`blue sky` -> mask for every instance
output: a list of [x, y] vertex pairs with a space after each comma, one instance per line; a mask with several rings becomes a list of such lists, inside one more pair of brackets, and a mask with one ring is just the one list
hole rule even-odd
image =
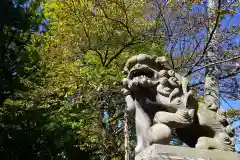
[[238, 109], [236, 108], [240, 109], [240, 100], [231, 100], [227, 99], [228, 105], [227, 103], [222, 100], [220, 101], [221, 105], [220, 103], [222, 109], [226, 110], [231, 108], [229, 107], [228, 103], [229, 105], [230, 103], [230, 106], [236, 109]]

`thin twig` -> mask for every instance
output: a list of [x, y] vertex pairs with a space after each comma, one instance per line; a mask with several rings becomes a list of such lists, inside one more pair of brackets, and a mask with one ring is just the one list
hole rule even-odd
[[98, 54], [102, 64], [104, 67], [104, 62], [102, 54], [98, 50], [91, 47], [91, 42], [90, 37], [88, 33], [86, 28], [85, 27], [83, 22], [79, 17], [78, 11], [77, 11], [73, 1], [72, 2], [71, 4], [73, 5], [68, 4], [68, 3], [63, 0], [62, 2], [66, 4], [69, 8], [71, 10], [76, 14], [77, 14], [77, 18], [80, 23], [82, 24], [83, 30], [88, 40], [88, 49], [94, 51]]
[[88, 49], [94, 51], [99, 55], [100, 61], [101, 59], [102, 66], [104, 66], [104, 62], [101, 52], [96, 49], [90, 48]]
[[200, 67], [200, 68], [195, 70], [190, 73], [192, 73], [196, 72], [205, 68], [211, 66], [222, 63], [237, 59], [240, 59], [240, 56], [236, 56], [238, 57], [235, 57], [228, 59], [216, 62], [212, 63], [210, 63], [202, 67]]
[[112, 61], [118, 57], [125, 49], [132, 45], [136, 44], [138, 42], [134, 42], [132, 41], [126, 44], [112, 57], [110, 59], [106, 65], [104, 66], [107, 67], [108, 67]]
[[188, 58], [186, 63], [182, 65], [178, 68], [178, 71], [186, 66], [191, 60], [194, 55], [195, 52], [200, 45], [200, 43], [196, 40], [197, 45], [195, 47], [190, 57]]
[[168, 40], [170, 44], [171, 36], [170, 32], [171, 32], [164, 17], [161, 6], [160, 2], [159, 4], [157, 0], [158, 10], [159, 8], [159, 13], [162, 18], [163, 21], [166, 28], [168, 39]]
[[101, 6], [99, 2], [98, 1], [98, 5], [101, 9], [106, 19], [107, 18], [109, 20], [114, 21], [112, 22], [116, 22], [120, 24], [125, 28], [132, 39], [134, 39], [134, 38], [129, 28], [126, 24], [119, 20], [115, 19], [109, 17], [102, 6], [102, 4]]
[[[211, 42], [213, 37], [218, 25], [220, 18], [220, 12], [217, 12], [217, 17], [213, 28], [210, 34], [209, 38], [203, 51], [200, 58], [191, 68], [186, 75], [187, 76], [191, 74], [192, 73], [192, 69], [197, 66], [200, 62], [201, 60], [207, 52], [208, 47]], [[219, 0], [218, 3], [218, 10], [220, 10], [221, 6], [221, 0]]]
[[[219, 80], [221, 80], [235, 76], [240, 73], [240, 68], [239, 70], [231, 73], [227, 75], [220, 77]], [[189, 85], [190, 87], [194, 87], [199, 85], [204, 84], [204, 81], [200, 81], [200, 82], [192, 84], [193, 85]]]
[[172, 54], [176, 45], [177, 45], [177, 41], [176, 39], [170, 50], [170, 58], [172, 66], [172, 68], [175, 72], [175, 68]]

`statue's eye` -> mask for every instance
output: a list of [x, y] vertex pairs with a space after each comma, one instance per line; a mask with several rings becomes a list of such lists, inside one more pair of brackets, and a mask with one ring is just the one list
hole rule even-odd
[[177, 105], [180, 105], [182, 102], [180, 98], [176, 98], [175, 102], [176, 102]]

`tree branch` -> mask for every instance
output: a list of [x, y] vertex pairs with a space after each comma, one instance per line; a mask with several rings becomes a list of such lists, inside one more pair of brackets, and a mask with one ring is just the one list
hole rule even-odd
[[163, 21], [166, 28], [167, 34], [168, 38], [167, 36], [169, 42], [168, 42], [169, 44], [171, 40], [171, 36], [170, 32], [171, 32], [164, 17], [161, 6], [160, 2], [159, 4], [157, 0], [158, 10], [159, 8], [159, 14], [161, 17]]
[[[206, 53], [209, 45], [211, 42], [215, 32], [218, 26], [218, 25], [220, 18], [220, 12], [217, 12], [217, 15], [215, 23], [213, 28], [211, 32], [208, 40], [205, 47], [204, 48], [204, 49], [201, 56], [197, 62], [193, 65], [186, 75], [187, 76], [191, 74], [192, 73], [192, 69], [197, 66], [203, 57]], [[217, 7], [218, 11], [219, 11], [221, 7], [221, 0], [218, 0], [218, 9]]]
[[[117, 113], [114, 117], [109, 119], [106, 123], [110, 123], [114, 121], [120, 117], [124, 115], [124, 112], [121, 112]], [[123, 105], [122, 106], [123, 108]]]
[[178, 71], [185, 67], [189, 62], [190, 61], [191, 61], [193, 57], [195, 52], [200, 45], [200, 43], [196, 40], [197, 45], [195, 47], [192, 53], [188, 59], [187, 58], [187, 62], [182, 65], [178, 68]]
[[111, 21], [119, 23], [125, 28], [132, 39], [133, 41], [134, 38], [129, 28], [126, 24], [119, 20], [111, 18], [107, 15], [104, 9], [100, 3], [98, 1], [98, 5], [101, 9], [106, 19], [107, 17], [108, 20], [112, 20]]
[[237, 59], [240, 59], [240, 56], [236, 56], [238, 57], [235, 57], [228, 59], [216, 62], [212, 63], [210, 63], [202, 67], [200, 67], [200, 68], [195, 70], [190, 73], [192, 73], [196, 72], [205, 68], [211, 66], [222, 63]]
[[107, 67], [108, 67], [112, 61], [118, 57], [126, 48], [137, 43], [138, 42], [134, 42], [132, 41], [126, 44], [112, 57], [110, 59], [106, 65], [104, 66]]
[[[103, 66], [105, 65], [102, 54], [101, 53], [101, 52], [96, 49], [92, 48], [91, 45], [91, 40], [86, 28], [84, 25], [83, 20], [82, 21], [79, 17], [79, 15], [77, 15], [77, 20], [82, 24], [83, 30], [88, 41], [88, 50], [90, 50], [95, 51], [98, 55], [100, 59]], [[73, 1], [71, 1], [71, 5], [67, 3], [67, 2], [63, 0], [62, 2], [66, 4], [71, 11], [73, 11], [73, 13], [78, 14], [78, 11], [77, 11]]]
[[171, 63], [170, 67], [172, 64], [172, 69], [175, 70], [175, 68], [172, 54], [176, 45], [177, 45], [177, 40], [175, 40], [173, 45], [172, 46], [170, 50], [170, 57]]
[[[240, 67], [238, 70], [227, 75], [220, 77], [219, 80], [221, 80], [231, 77], [235, 76], [240, 73]], [[204, 81], [200, 81], [202, 82], [200, 82], [194, 84], [188, 86], [193, 87], [203, 84], [204, 84]]]
[[99, 56], [99, 57], [101, 61], [103, 67], [105, 63], [105, 61], [104, 63], [103, 57], [100, 51], [96, 50], [98, 49], [89, 48], [89, 50], [95, 51]]

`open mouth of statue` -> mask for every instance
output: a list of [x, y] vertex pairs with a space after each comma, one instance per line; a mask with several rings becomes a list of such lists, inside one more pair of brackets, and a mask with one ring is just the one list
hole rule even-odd
[[131, 70], [128, 76], [128, 88], [132, 89], [132, 90], [149, 87], [153, 87], [159, 84], [159, 80], [158, 82], [157, 77], [158, 77], [157, 72], [156, 72], [149, 67], [145, 65], [135, 65]]
[[137, 77], [141, 78], [145, 78], [149, 79], [147, 78], [151, 79], [154, 78], [154, 71], [147, 67], [142, 68], [136, 69], [135, 69], [130, 72], [130, 74], [129, 78], [132, 79], [136, 78]]

